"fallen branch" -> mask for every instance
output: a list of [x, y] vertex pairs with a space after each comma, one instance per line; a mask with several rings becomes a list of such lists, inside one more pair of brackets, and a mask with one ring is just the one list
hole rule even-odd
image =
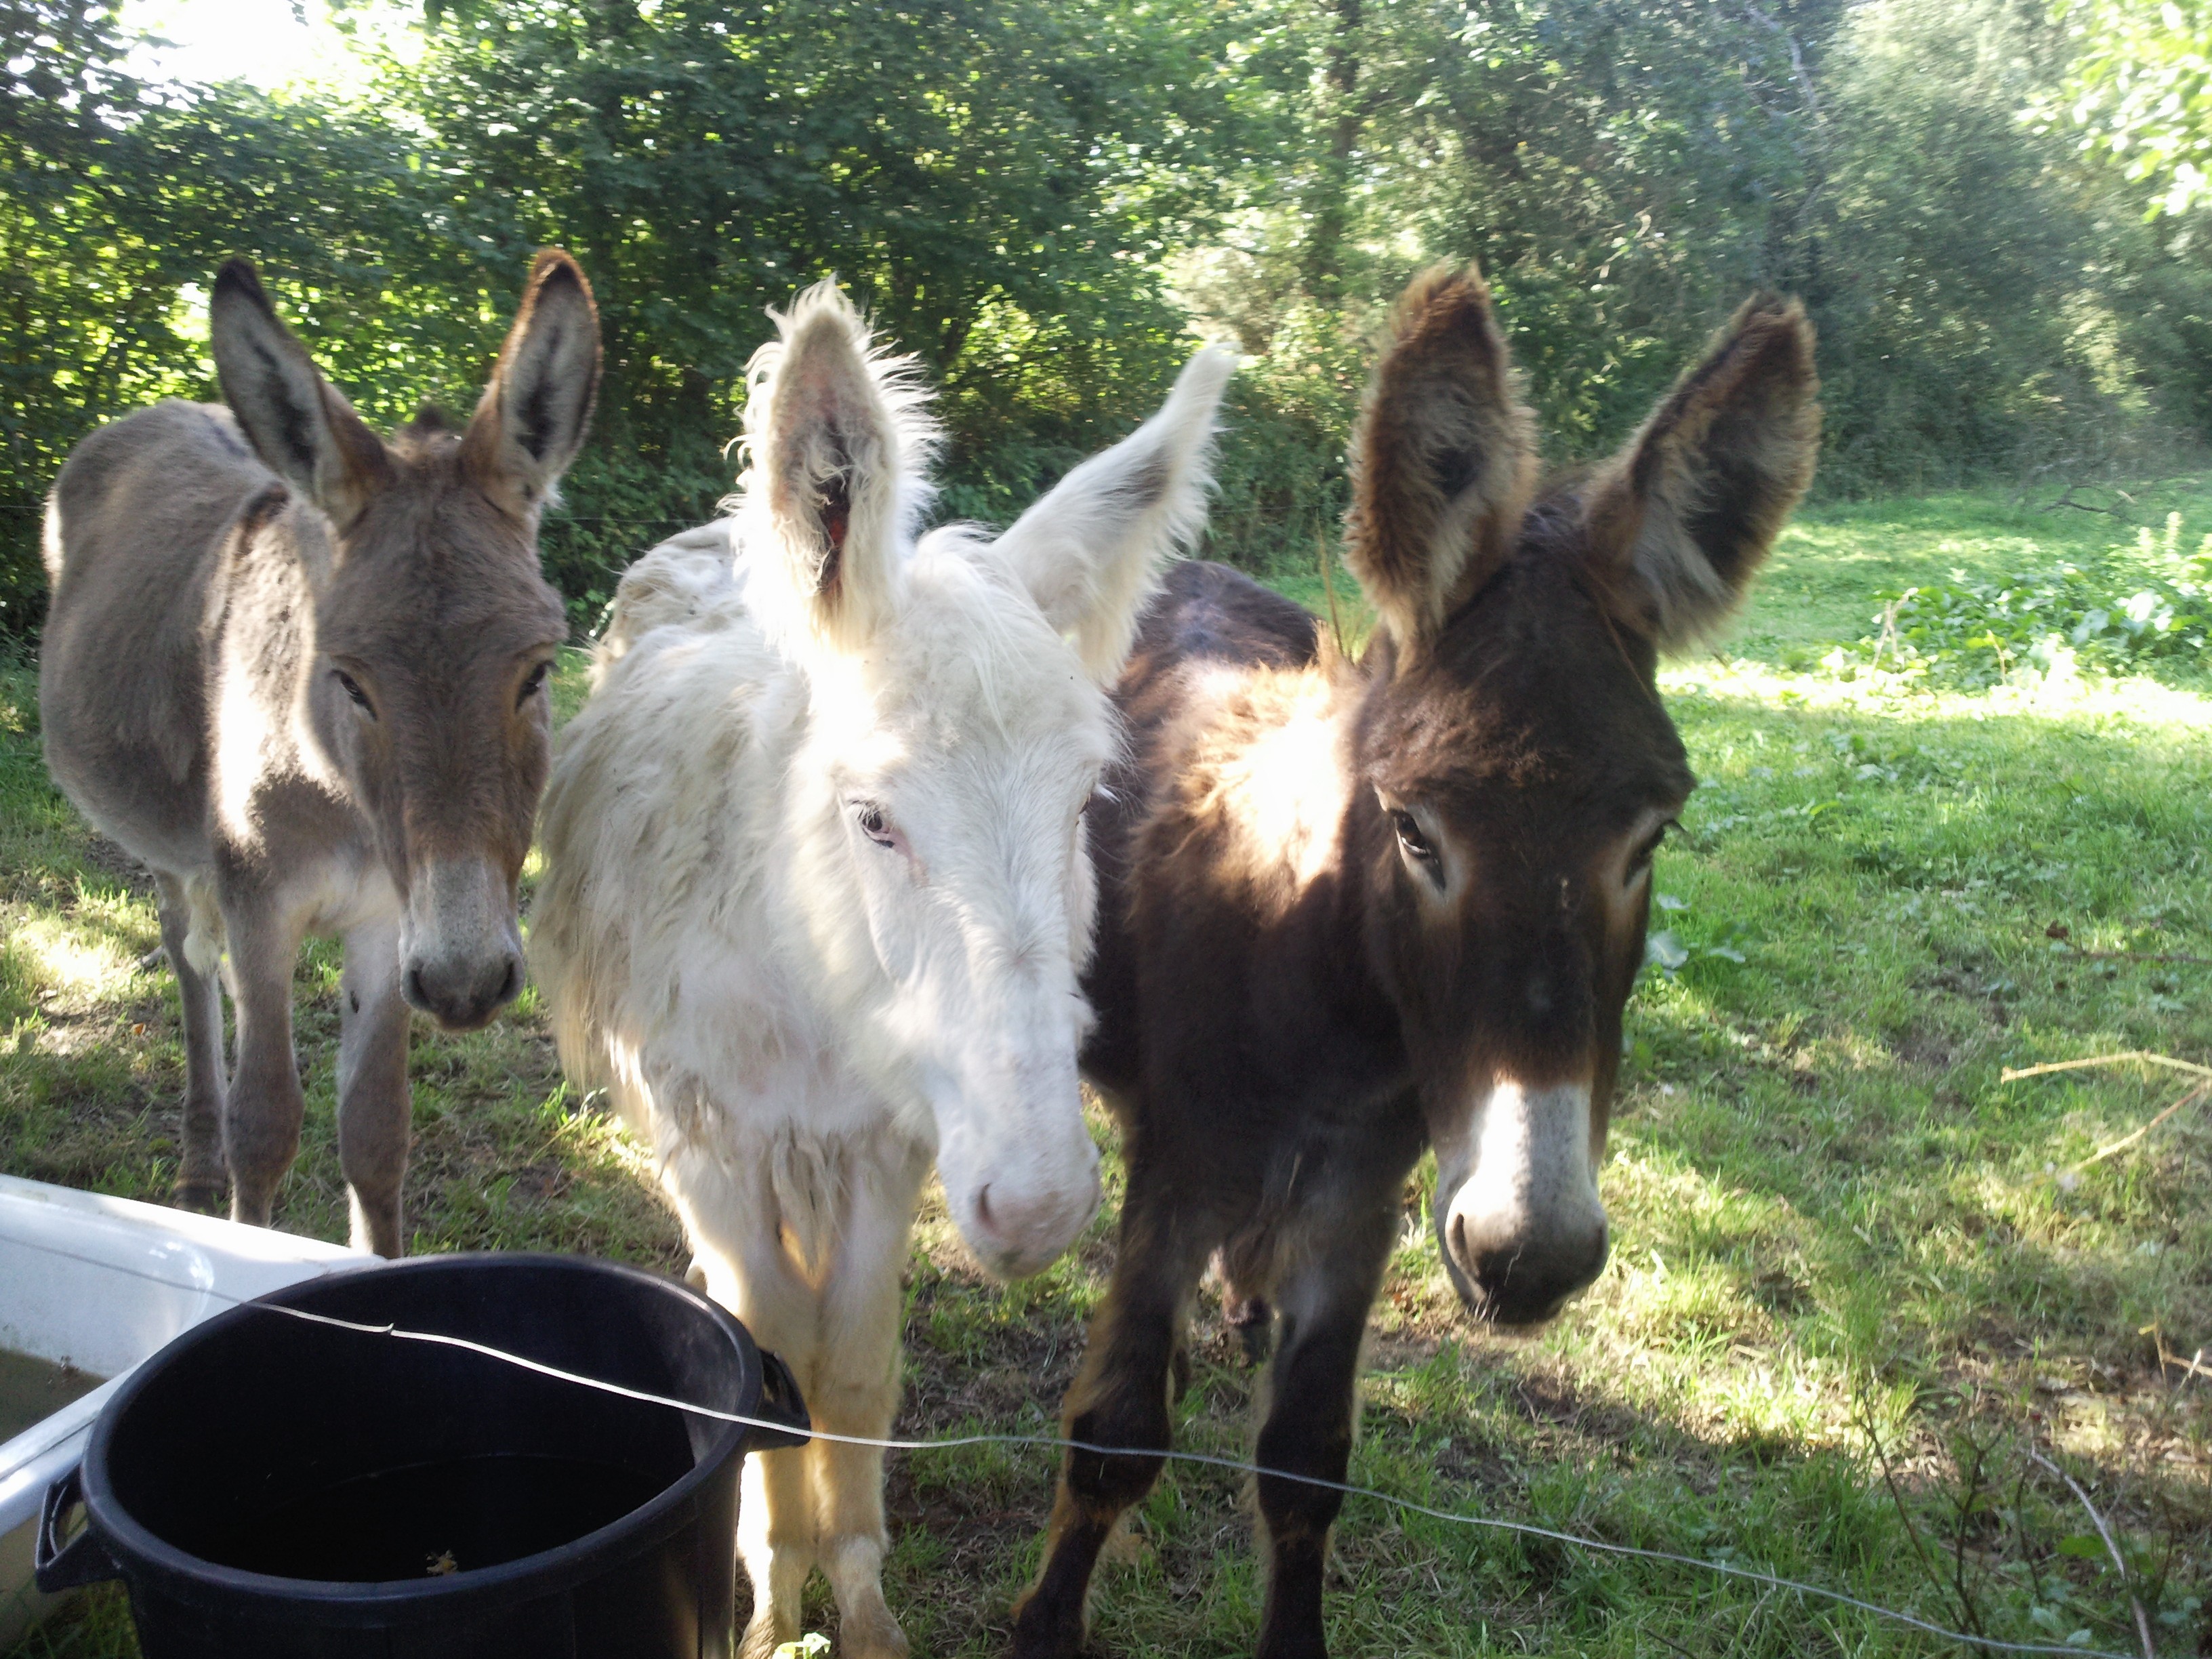
[[2128, 1051], [2072, 1060], [2044, 1063], [2027, 1068], [2005, 1068], [2001, 1073], [2000, 1082], [2007, 1082], [2063, 1072], [2131, 1062], [2166, 1067], [2212, 1081], [2212, 1067], [2148, 1051]]
[[[2072, 499], [2076, 489], [2084, 486], [2070, 484], [2059, 498], [2044, 506], [2041, 510], [2046, 513], [2063, 508], [2070, 508], [2088, 513], [2109, 515], [2127, 521], [2129, 515], [2116, 506], [2100, 507]], [[2114, 494], [2122, 499], [2132, 501], [2123, 491], [2114, 490]]]
[[2212, 1084], [2201, 1084], [2164, 1109], [2147, 1123], [2121, 1139], [2101, 1149], [2073, 1167], [2075, 1173], [2131, 1146], [2184, 1108], [2204, 1099], [2212, 1091]]
[[2133, 1590], [2128, 1569], [2106, 1522], [2081, 1486], [2060, 1467], [2031, 1448], [2027, 1454], [2032, 1461], [2063, 1480], [2089, 1516], [2112, 1559], [2128, 1597], [2136, 1624], [2143, 1659], [2158, 1659], [2145, 1609]]
[[2212, 1370], [2203, 1364], [2208, 1348], [2201, 1346], [2192, 1358], [2185, 1359], [2166, 1346], [2161, 1325], [2154, 1319], [2151, 1325], [2142, 1328], [2139, 1334], [2153, 1335], [2161, 1379], [2168, 1367], [2182, 1370], [2185, 1381], [2192, 1375], [2212, 1382]]

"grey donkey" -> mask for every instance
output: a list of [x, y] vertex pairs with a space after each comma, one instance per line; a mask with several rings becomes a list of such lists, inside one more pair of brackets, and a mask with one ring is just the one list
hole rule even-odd
[[[69, 458], [47, 501], [44, 552], [52, 592], [40, 679], [46, 757], [55, 781], [97, 828], [149, 867], [158, 887], [162, 939], [180, 988], [188, 1072], [178, 1202], [213, 1208], [228, 1183], [233, 1218], [264, 1226], [299, 1142], [304, 1104], [292, 1043], [292, 970], [306, 933], [337, 934], [344, 943], [337, 1119], [355, 1243], [392, 1256], [403, 1250], [401, 1188], [410, 1142], [409, 1007], [454, 1030], [482, 1026], [521, 988], [517, 888], [549, 763], [548, 676], [566, 632], [563, 608], [538, 566], [538, 516], [585, 434], [599, 377], [599, 331], [589, 283], [568, 254], [539, 253], [520, 309], [472, 419], [456, 434], [428, 409], [386, 441], [365, 424], [279, 319], [252, 265], [229, 262], [212, 290], [210, 335], [226, 406], [167, 401], [94, 432]], [[226, 1076], [219, 970], [234, 1006], [234, 1068]]]

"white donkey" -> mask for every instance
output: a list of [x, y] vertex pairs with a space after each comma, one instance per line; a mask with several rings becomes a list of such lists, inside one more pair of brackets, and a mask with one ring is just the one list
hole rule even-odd
[[[994, 1273], [1017, 1277], [1044, 1267], [1077, 1237], [1097, 1204], [1097, 1155], [1080, 1113], [1076, 1054], [1091, 1017], [1079, 989], [1096, 900], [1082, 811], [1118, 740], [1108, 699], [1159, 564], [1201, 526], [1213, 414], [1234, 358], [1201, 351], [1154, 420], [1073, 472], [997, 540], [957, 526], [915, 538], [937, 433], [906, 361], [884, 358], [834, 283], [803, 295], [757, 360], [746, 423], [750, 460], [731, 517], [649, 552], [623, 580], [589, 703], [564, 737], [544, 808], [547, 878], [535, 910], [532, 950], [567, 1065], [650, 1137], [710, 1291], [793, 1367], [817, 1428], [881, 1437], [896, 1408], [902, 1272], [920, 1193], [933, 1156], [960, 1232]], [[756, 1659], [796, 1637], [803, 1585], [818, 1565], [835, 1589], [848, 1659], [883, 1659], [908, 1650], [879, 1587], [884, 1536], [880, 1452], [817, 1442], [750, 1460], [739, 1539], [756, 1599], [742, 1653]]]

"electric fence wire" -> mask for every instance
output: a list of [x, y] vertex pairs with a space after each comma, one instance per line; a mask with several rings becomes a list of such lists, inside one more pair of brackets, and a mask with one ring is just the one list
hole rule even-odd
[[[1054, 1437], [994, 1432], [920, 1439], [845, 1435], [809, 1428], [809, 1438], [890, 1451], [927, 1453], [995, 1445], [1079, 1452], [1115, 1457], [1153, 1457], [1297, 1483], [1381, 1503], [1443, 1522], [1535, 1538], [1596, 1553], [1687, 1567], [1838, 1603], [1953, 1643], [1991, 1653], [2066, 1655], [2076, 1659], [2136, 1659], [2136, 1656], [2066, 1644], [2011, 1642], [1959, 1631], [1837, 1590], [1729, 1563], [1600, 1540], [1529, 1523], [1443, 1510], [1372, 1488], [1208, 1454], [1176, 1449], [1119, 1447]], [[796, 1432], [788, 1423], [708, 1407], [580, 1374], [459, 1336], [347, 1320], [261, 1300], [233, 1297], [201, 1284], [182, 1283], [115, 1262], [70, 1251], [46, 1242], [0, 1236], [0, 1240], [240, 1307], [254, 1309], [343, 1331], [462, 1351], [566, 1383], [736, 1425], [788, 1433]]]

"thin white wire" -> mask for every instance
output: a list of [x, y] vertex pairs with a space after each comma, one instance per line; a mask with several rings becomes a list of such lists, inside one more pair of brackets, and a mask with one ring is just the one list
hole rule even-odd
[[[2136, 1656], [2066, 1644], [2011, 1642], [1954, 1631], [1914, 1615], [1834, 1590], [1732, 1564], [1589, 1538], [1530, 1523], [1444, 1510], [1380, 1491], [1318, 1476], [1274, 1469], [1231, 1458], [1178, 1449], [1117, 1447], [1052, 1437], [989, 1432], [926, 1439], [878, 1438], [810, 1429], [805, 1431], [811, 1439], [893, 1451], [938, 1451], [996, 1445], [1079, 1451], [1111, 1456], [1155, 1457], [1291, 1481], [1377, 1501], [1441, 1522], [1539, 1538], [1595, 1553], [1685, 1566], [1828, 1600], [1960, 1644], [1999, 1653], [2067, 1655], [2078, 1659], [2136, 1659]], [[178, 1289], [198, 1291], [237, 1306], [258, 1308], [304, 1322], [355, 1333], [460, 1350], [576, 1386], [742, 1426], [788, 1433], [799, 1432], [788, 1423], [714, 1408], [591, 1377], [464, 1338], [351, 1321], [264, 1301], [247, 1301], [200, 1285], [186, 1285], [116, 1263], [65, 1251], [42, 1241], [8, 1241]]]

